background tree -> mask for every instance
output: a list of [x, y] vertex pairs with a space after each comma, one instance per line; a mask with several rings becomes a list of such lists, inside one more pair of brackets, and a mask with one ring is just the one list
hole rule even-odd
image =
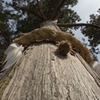
[[0, 0], [0, 62], [1, 62], [3, 55], [3, 53], [6, 48], [10, 43], [11, 42], [11, 38], [10, 33], [11, 35], [11, 29], [8, 22], [9, 22], [9, 18], [10, 12], [4, 8], [4, 1], [2, 0]]
[[[92, 51], [90, 52], [98, 54], [99, 52], [99, 48], [95, 49], [100, 43], [100, 28], [98, 29], [89, 27], [85, 27], [81, 29], [83, 36], [84, 34], [87, 38], [88, 36], [88, 40], [90, 44], [91, 48]], [[100, 14], [95, 15], [93, 14], [91, 15], [90, 16], [90, 21], [87, 21], [87, 23], [91, 24], [95, 24], [99, 26], [100, 26]], [[99, 8], [98, 13], [100, 10]]]

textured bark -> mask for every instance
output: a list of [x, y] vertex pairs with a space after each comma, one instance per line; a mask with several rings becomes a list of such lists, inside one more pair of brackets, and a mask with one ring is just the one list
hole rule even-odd
[[[96, 74], [90, 67], [82, 58], [79, 54], [77, 54], [74, 56], [68, 53], [68, 55], [67, 56], [63, 56], [57, 53], [57, 46], [48, 42], [40, 42], [32, 44], [23, 52], [23, 55], [19, 61], [14, 65], [12, 69], [14, 70], [15, 66], [16, 67], [14, 75], [3, 93], [2, 99], [0, 100], [100, 100], [100, 79]], [[60, 31], [58, 27], [56, 25], [52, 26], [52, 25], [47, 24], [42, 27], [48, 27]], [[10, 71], [11, 77], [12, 75]], [[8, 81], [7, 78], [6, 81]]]
[[1, 100], [7, 100], [5, 99], [12, 100], [99, 100], [100, 98], [100, 89], [93, 78], [89, 73], [84, 66], [79, 60], [78, 58], [69, 54], [65, 57], [61, 55], [59, 55], [56, 51], [57, 47], [52, 44], [39, 43], [35, 43], [33, 46], [29, 46], [26, 52], [25, 51], [21, 60], [21, 64], [18, 66], [16, 68], [14, 76], [5, 90], [5, 91]]

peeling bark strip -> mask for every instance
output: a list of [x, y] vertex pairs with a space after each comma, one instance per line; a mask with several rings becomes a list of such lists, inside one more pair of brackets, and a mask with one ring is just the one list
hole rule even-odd
[[4, 92], [1, 100], [100, 100], [100, 89], [93, 78], [88, 72], [81, 62], [80, 62], [78, 58], [69, 54], [65, 57], [60, 55], [55, 52], [57, 48], [57, 47], [52, 44], [39, 43], [35, 43], [34, 45], [28, 47], [21, 60], [21, 64], [18, 66], [16, 68], [14, 76], [7, 87]]

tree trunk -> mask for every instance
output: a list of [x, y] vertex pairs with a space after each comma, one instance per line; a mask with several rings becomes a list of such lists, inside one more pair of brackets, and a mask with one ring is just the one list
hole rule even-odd
[[[36, 43], [30, 45], [23, 53], [23, 55], [19, 61], [15, 64], [16, 69], [13, 77], [6, 88], [4, 92], [1, 100], [99, 100], [100, 98], [100, 82], [99, 78], [86, 62], [83, 60], [79, 54], [77, 54], [74, 56], [69, 53], [68, 54], [66, 57], [61, 55], [57, 53], [57, 46], [54, 45], [54, 44], [46, 42], [40, 42], [38, 43], [34, 42]], [[59, 29], [56, 25], [51, 27], [54, 29], [55, 27], [55, 30], [59, 30]], [[45, 25], [48, 26], [49, 28], [49, 25]]]

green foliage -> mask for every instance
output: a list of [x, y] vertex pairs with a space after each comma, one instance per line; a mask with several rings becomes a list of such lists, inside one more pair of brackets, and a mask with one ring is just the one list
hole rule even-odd
[[93, 55], [93, 59], [94, 61], [98, 61], [97, 56], [95, 55]]
[[35, 17], [34, 15], [30, 14], [25, 18], [20, 20], [20, 18], [17, 22], [17, 27], [16, 25], [17, 31], [16, 32], [17, 34], [20, 30], [20, 32], [25, 32], [23, 33], [28, 32], [29, 32], [36, 28], [38, 28], [40, 23], [40, 20]]
[[[62, 5], [60, 9], [57, 8], [58, 4], [59, 4], [63, 1], [61, 0], [39, 0], [39, 4], [41, 8], [39, 9], [39, 7], [37, 1], [38, 0], [11, 0], [13, 1], [9, 3], [5, 3], [9, 6], [13, 8], [12, 13], [15, 14], [15, 19], [14, 19], [16, 22], [16, 32], [14, 33], [18, 33], [19, 31], [24, 32], [28, 32], [40, 26], [38, 25], [44, 21], [48, 20], [59, 19], [59, 22], [62, 23], [76, 23], [76, 21], [80, 21], [80, 18], [75, 11], [70, 8], [76, 5], [78, 1], [76, 0], [65, 0], [64, 4]], [[37, 16], [34, 14], [30, 13], [31, 10], [32, 11], [36, 13], [40, 16], [41, 16], [41, 19]], [[45, 20], [43, 17], [40, 12], [40, 9], [42, 10], [43, 14], [45, 16]], [[56, 12], [54, 11], [58, 10], [57, 16], [53, 17]], [[24, 10], [26, 9], [20, 9], [22, 8], [26, 8], [30, 11]], [[67, 30], [69, 29], [67, 28], [63, 28]], [[16, 15], [15, 13], [16, 10]], [[17, 15], [17, 19], [16, 17]]]
[[3, 56], [3, 53], [6, 48], [9, 44], [9, 40], [10, 36], [9, 37], [10, 29], [10, 28], [7, 22], [8, 22], [9, 12], [6, 10], [4, 10], [4, 6], [2, 5], [4, 5], [4, 1], [2, 0], [0, 2], [0, 63]]
[[[94, 48], [100, 44], [100, 29], [93, 28], [89, 27], [85, 27], [81, 29], [82, 33], [86, 36], [88, 37], [88, 41], [90, 42], [90, 46], [91, 46], [93, 52], [97, 53], [99, 53], [95, 51], [98, 51]], [[96, 15], [92, 14], [91, 16], [90, 14], [90, 21], [86, 22], [91, 24], [95, 24], [99, 26], [100, 26], [100, 15]], [[99, 49], [98, 48], [98, 50], [99, 50]]]

